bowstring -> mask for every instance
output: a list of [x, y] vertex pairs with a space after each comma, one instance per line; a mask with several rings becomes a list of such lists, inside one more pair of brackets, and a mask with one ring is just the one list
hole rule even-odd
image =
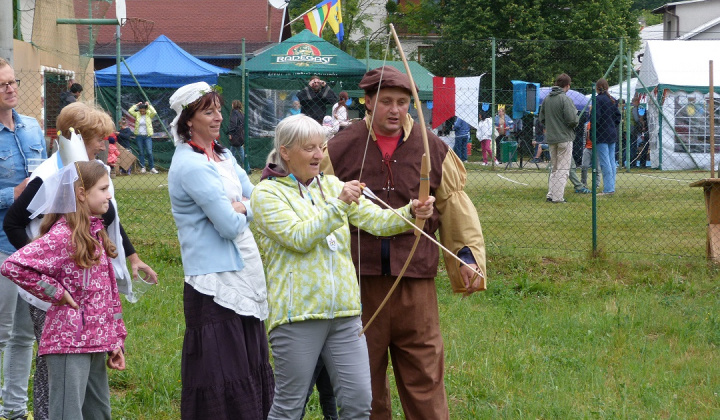
[[[388, 31], [383, 59], [383, 65], [381, 68], [381, 72], [377, 90], [374, 99], [375, 103], [373, 108], [375, 110], [382, 82], [384, 73], [384, 68], [389, 52], [389, 48], [391, 33]], [[363, 155], [358, 181], [361, 181], [368, 148], [371, 135], [372, 126], [375, 114], [373, 111], [370, 115], [370, 122]], [[358, 261], [357, 268], [359, 289], [361, 290], [362, 286], [361, 279], [361, 238], [360, 229], [358, 226], [357, 245]]]

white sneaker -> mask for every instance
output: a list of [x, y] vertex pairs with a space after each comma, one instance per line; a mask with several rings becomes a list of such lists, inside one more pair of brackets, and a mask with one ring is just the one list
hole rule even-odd
[[158, 174], [159, 173], [155, 168], [151, 168], [150, 171], [150, 172], [154, 174]]
[[142, 174], [146, 173], [146, 170], [143, 166], [140, 171], [140, 173], [144, 173]]

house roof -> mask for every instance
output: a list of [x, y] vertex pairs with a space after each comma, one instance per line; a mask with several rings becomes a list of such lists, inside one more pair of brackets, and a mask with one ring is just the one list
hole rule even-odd
[[[215, 0], [211, 1], [185, 0], [126, 0], [126, 14], [129, 20], [133, 18], [140, 18], [152, 23], [143, 23], [129, 22], [121, 28], [121, 43], [123, 55], [135, 53], [160, 35], [165, 35], [191, 54], [200, 57], [240, 57], [243, 37], [246, 42], [246, 50], [248, 54], [278, 40], [284, 11], [269, 6], [267, 0]], [[115, 56], [115, 26], [101, 26], [98, 31], [94, 54], [100, 56]], [[75, 18], [87, 18], [89, 14], [87, 0], [75, 0]], [[93, 11], [94, 17], [115, 18], [115, 7], [105, 7]], [[78, 27], [79, 35], [82, 29], [87, 34], [87, 25], [83, 28]], [[87, 48], [87, 36], [84, 36], [85, 42]]]
[[678, 5], [683, 5], [687, 4], [703, 2], [707, 0], [685, 0], [687, 1], [683, 1], [668, 3], [653, 10], [652, 13], [655, 14], [663, 13], [670, 8], [674, 7]]
[[720, 17], [711, 20], [691, 30], [685, 34], [676, 39], [683, 40], [689, 40], [702, 33], [707, 31], [715, 26], [720, 25]]

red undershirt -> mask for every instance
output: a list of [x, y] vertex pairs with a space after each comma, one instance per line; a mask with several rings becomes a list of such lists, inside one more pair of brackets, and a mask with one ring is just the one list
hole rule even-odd
[[396, 136], [384, 136], [377, 134], [376, 135], [377, 144], [381, 152], [383, 157], [388, 158], [392, 156], [399, 143], [402, 133]]

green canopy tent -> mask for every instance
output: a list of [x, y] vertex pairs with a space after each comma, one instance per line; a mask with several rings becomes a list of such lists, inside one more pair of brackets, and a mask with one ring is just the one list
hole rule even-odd
[[[280, 43], [274, 45], [246, 62], [243, 87], [242, 67], [238, 67], [229, 73], [219, 77], [218, 84], [222, 87], [225, 101], [224, 118], [228, 122], [232, 99], [240, 99], [245, 105], [246, 153], [250, 168], [263, 168], [268, 152], [272, 149], [272, 140], [276, 124], [288, 114], [292, 106], [293, 97], [300, 89], [304, 88], [312, 75], [319, 75], [335, 92], [357, 90], [357, 85], [366, 71], [366, 64], [356, 59], [308, 30], [304, 30], [298, 34]], [[227, 141], [223, 128], [223, 140]]]
[[[432, 101], [433, 97], [433, 79], [434, 75], [427, 69], [415, 61], [407, 61], [414, 80], [418, 88], [418, 96], [421, 101]], [[407, 73], [403, 61], [386, 61], [374, 59], [364, 59], [362, 61], [368, 70], [380, 67], [385, 65], [394, 67], [403, 73]], [[350, 97], [357, 98], [364, 96], [364, 90], [353, 90], [348, 92]]]

